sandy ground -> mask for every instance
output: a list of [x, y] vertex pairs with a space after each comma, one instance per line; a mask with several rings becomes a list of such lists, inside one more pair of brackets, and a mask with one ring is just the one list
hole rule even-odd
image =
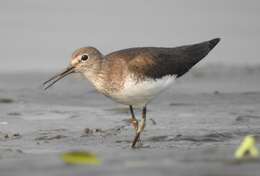
[[[253, 162], [235, 163], [233, 157], [233, 153], [245, 135], [250, 134], [260, 135], [260, 76], [259, 72], [236, 72], [227, 76], [210, 74], [206, 75], [199, 73], [190, 74], [177, 81], [175, 85], [152, 102], [148, 109], [148, 117], [147, 126], [142, 136], [142, 146], [134, 150], [129, 147], [134, 136], [134, 132], [128, 121], [130, 115], [127, 107], [117, 104], [97, 93], [93, 89], [88, 83], [71, 77], [61, 82], [48, 91], [43, 91], [40, 86], [51, 74], [30, 73], [16, 74], [0, 74], [0, 175], [6, 176], [45, 175], [107, 175], [182, 175], [186, 176], [227, 175], [241, 176], [250, 175], [259, 175], [260, 171], [259, 166], [260, 162]], [[73, 150], [82, 150], [94, 152], [104, 162], [99, 166], [67, 166], [59, 158], [60, 153]]]

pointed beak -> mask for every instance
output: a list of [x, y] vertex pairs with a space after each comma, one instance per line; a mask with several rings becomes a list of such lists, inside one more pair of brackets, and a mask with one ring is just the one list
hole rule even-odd
[[75, 72], [74, 68], [75, 70], [75, 67], [73, 66], [68, 67], [65, 71], [64, 71], [60, 73], [55, 75], [55, 76], [52, 77], [48, 80], [43, 83], [44, 89], [45, 90], [46, 90], [56, 83], [58, 81], [70, 74]]

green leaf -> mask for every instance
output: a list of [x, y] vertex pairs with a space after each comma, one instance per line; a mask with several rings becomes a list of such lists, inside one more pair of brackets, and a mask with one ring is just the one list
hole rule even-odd
[[71, 152], [64, 153], [61, 155], [61, 159], [67, 164], [76, 165], [100, 165], [101, 163], [101, 162], [97, 157], [95, 154], [89, 152], [83, 151], [75, 151]]
[[247, 135], [249, 136], [246, 136], [238, 148], [235, 153], [235, 158], [238, 159], [243, 159], [247, 158], [245, 159], [252, 158], [258, 158], [259, 156], [259, 152], [256, 146], [255, 147], [256, 142], [255, 137], [251, 135]]

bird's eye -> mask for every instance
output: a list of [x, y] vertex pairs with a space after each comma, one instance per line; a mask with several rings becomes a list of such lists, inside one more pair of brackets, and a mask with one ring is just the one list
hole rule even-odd
[[88, 55], [82, 55], [81, 59], [82, 61], [86, 61], [88, 59]]

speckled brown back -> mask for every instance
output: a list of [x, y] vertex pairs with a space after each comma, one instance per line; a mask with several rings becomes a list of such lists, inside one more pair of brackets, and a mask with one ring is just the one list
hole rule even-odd
[[174, 48], [161, 48], [153, 47], [137, 48], [133, 48], [117, 51], [105, 56], [106, 61], [109, 62], [109, 66], [111, 75], [110, 76], [111, 81], [116, 81], [124, 78], [126, 74], [125, 72], [129, 71], [135, 75], [139, 79], [150, 78], [157, 79], [167, 75], [176, 75], [178, 78], [184, 74], [197, 63], [209, 53], [211, 49], [213, 49], [220, 39], [215, 39], [197, 44], [183, 46]]

